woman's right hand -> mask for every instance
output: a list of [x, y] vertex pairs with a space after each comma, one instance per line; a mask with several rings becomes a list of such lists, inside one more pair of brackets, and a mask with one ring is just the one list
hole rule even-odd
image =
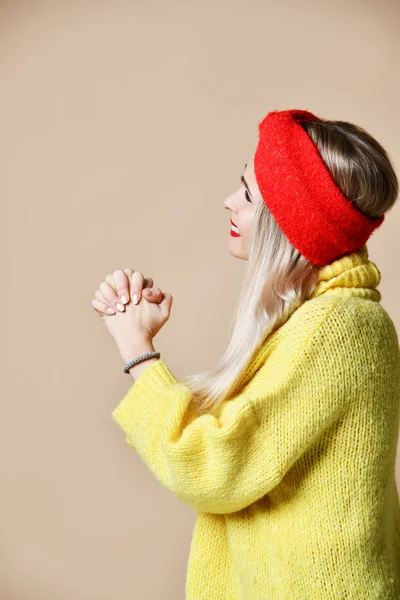
[[146, 278], [139, 272], [135, 272], [131, 269], [119, 270], [106, 276], [105, 280], [95, 294], [96, 302], [96, 306], [91, 306], [97, 311], [100, 316], [104, 314], [109, 316], [117, 311], [122, 312], [125, 310], [124, 305], [129, 303], [135, 294], [138, 296], [138, 304], [143, 291], [148, 302], [161, 303], [163, 295], [159, 288], [153, 286], [154, 283], [152, 278]]

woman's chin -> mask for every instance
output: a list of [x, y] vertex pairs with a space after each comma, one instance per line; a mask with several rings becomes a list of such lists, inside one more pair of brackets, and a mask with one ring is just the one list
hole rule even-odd
[[240, 252], [236, 251], [232, 249], [230, 249], [230, 253], [233, 257], [244, 260], [248, 260], [248, 256]]
[[244, 260], [248, 260], [248, 258], [247, 253], [243, 251], [243, 248], [241, 242], [241, 238], [239, 237], [235, 237], [231, 236], [229, 247], [229, 250], [232, 256], [236, 258]]

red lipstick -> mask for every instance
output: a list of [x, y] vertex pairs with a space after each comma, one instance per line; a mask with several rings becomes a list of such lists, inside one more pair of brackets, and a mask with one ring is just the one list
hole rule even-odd
[[[231, 237], [241, 237], [239, 233], [235, 231], [231, 228], [230, 233]], [[237, 227], [237, 226], [230, 218], [231, 225]]]

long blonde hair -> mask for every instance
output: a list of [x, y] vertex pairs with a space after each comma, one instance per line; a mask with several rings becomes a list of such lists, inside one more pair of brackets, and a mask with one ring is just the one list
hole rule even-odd
[[[193, 393], [192, 403], [199, 415], [217, 411], [223, 401], [234, 395], [241, 375], [248, 365], [256, 351], [269, 335], [283, 323], [312, 293], [316, 285], [320, 268], [309, 261], [292, 245], [283, 233], [262, 199], [256, 206], [250, 244], [248, 264], [231, 327], [229, 343], [217, 365], [209, 370], [186, 376], [185, 383]], [[366, 130], [349, 122], [326, 120], [322, 122], [308, 121], [300, 123], [316, 146], [334, 180], [346, 197], [362, 212], [371, 217], [381, 216], [393, 207], [398, 194], [398, 181], [388, 153]]]

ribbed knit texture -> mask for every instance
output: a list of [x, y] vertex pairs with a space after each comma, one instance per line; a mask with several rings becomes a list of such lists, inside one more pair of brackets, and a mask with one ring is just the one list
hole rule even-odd
[[395, 326], [380, 302], [380, 273], [364, 248], [322, 268], [314, 295], [293, 312], [283, 325], [266, 338], [243, 377], [239, 394], [223, 404], [219, 417], [208, 415], [194, 417], [189, 414], [190, 390], [179, 382], [162, 359], [148, 365], [111, 414], [124, 431], [127, 441], [162, 484], [197, 512], [186, 576], [186, 600], [400, 600], [400, 504], [394, 473], [400, 416], [400, 346]]

